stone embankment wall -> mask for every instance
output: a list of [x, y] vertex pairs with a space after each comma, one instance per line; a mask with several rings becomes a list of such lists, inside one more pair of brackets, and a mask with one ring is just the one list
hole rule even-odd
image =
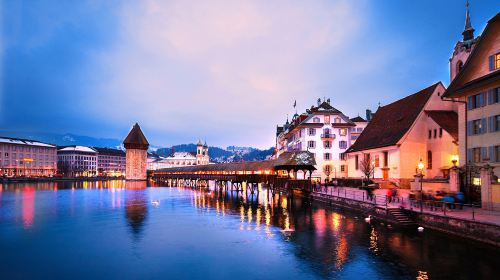
[[[500, 247], [500, 226], [493, 224], [444, 216], [436, 215], [405, 210], [405, 211], [418, 225], [435, 230], [478, 241], [483, 242]], [[325, 196], [314, 194], [312, 196], [313, 201], [319, 202], [328, 205], [335, 206], [361, 212], [366, 216], [371, 215], [380, 220], [387, 222], [396, 224], [396, 222], [384, 207], [372, 205], [372, 203], [337, 197]]]

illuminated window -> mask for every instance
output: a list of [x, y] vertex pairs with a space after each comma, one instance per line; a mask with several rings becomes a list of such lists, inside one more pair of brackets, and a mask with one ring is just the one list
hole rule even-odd
[[500, 53], [499, 53], [495, 55], [495, 69], [500, 69]]
[[341, 119], [338, 117], [335, 118], [335, 123], [341, 123]]
[[341, 136], [345, 136], [347, 134], [347, 130], [345, 128], [341, 128], [340, 130], [339, 128], [339, 135]]
[[379, 167], [379, 155], [375, 155], [374, 159], [375, 161], [375, 167]]
[[330, 124], [330, 116], [326, 115], [325, 117], [324, 115], [324, 123], [326, 124]]
[[341, 168], [341, 172], [344, 172], [345, 170], [345, 165], [341, 165], [340, 168]]

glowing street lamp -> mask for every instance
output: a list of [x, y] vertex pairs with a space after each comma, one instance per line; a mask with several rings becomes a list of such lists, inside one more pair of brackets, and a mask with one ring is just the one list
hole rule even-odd
[[451, 160], [453, 164], [453, 165], [455, 168], [458, 161], [459, 157], [458, 155], [457, 155], [452, 155], [451, 158], [453, 160]]
[[419, 169], [419, 174], [418, 174], [420, 178], [420, 206], [421, 214], [423, 211], [423, 170], [425, 166], [421, 158], [419, 162], [417, 165], [418, 171]]

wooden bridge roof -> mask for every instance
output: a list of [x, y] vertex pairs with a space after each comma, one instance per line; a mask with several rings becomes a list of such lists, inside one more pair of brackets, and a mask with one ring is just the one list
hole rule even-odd
[[253, 171], [253, 172], [269, 170], [269, 171], [282, 170], [315, 170], [314, 164], [316, 164], [314, 156], [311, 152], [305, 151], [299, 151], [297, 152], [285, 152], [278, 158], [273, 160], [253, 161], [242, 162], [224, 163], [201, 165], [187, 166], [167, 168], [156, 170], [153, 173], [176, 173], [180, 172], [185, 173], [226, 171], [230, 172], [247, 171]]

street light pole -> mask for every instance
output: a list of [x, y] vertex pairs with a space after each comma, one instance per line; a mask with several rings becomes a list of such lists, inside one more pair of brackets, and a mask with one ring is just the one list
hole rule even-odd
[[422, 159], [420, 159], [419, 164], [418, 162], [417, 167], [419, 171], [420, 189], [420, 211], [422, 214], [423, 210], [423, 174], [424, 164], [422, 161]]

